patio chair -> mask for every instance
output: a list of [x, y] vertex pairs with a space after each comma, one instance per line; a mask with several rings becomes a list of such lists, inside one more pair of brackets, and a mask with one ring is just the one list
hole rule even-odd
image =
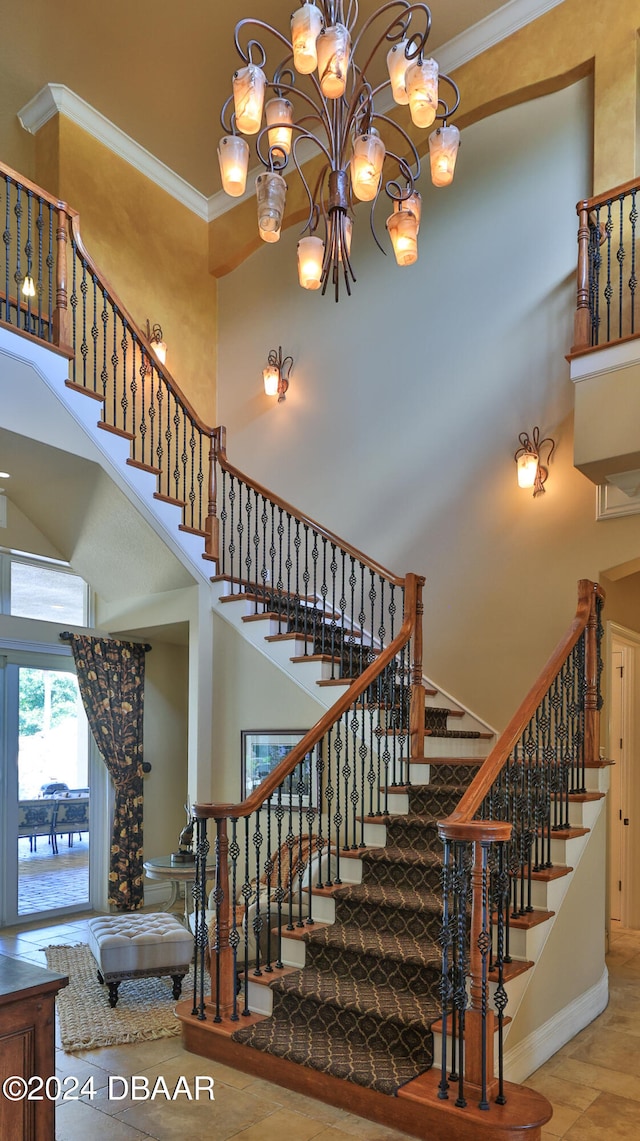
[[54, 852], [58, 852], [57, 838], [66, 834], [68, 838], [68, 847], [73, 847], [73, 837], [76, 832], [81, 839], [82, 832], [89, 832], [89, 797], [58, 798], [55, 802], [56, 812], [53, 830], [54, 842]]
[[19, 800], [18, 811], [18, 837], [29, 837], [30, 851], [37, 851], [37, 836], [47, 836], [55, 852], [56, 849], [55, 840], [53, 829], [57, 802], [53, 799]]

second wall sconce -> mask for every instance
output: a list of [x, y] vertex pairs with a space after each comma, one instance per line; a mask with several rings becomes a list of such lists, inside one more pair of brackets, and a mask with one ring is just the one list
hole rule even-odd
[[540, 440], [539, 429], [536, 425], [532, 432], [531, 437], [525, 432], [519, 434], [520, 447], [514, 455], [518, 470], [518, 485], [522, 488], [533, 488], [534, 497], [545, 492], [544, 484], [548, 477], [548, 467], [541, 463], [542, 448], [549, 447], [546, 461], [548, 465], [555, 447], [555, 442], [550, 436]]
[[162, 365], [166, 363], [167, 350], [167, 346], [164, 341], [162, 328], [158, 322], [151, 326], [148, 318], [146, 324], [146, 332], [147, 338], [150, 342], [156, 356]]
[[267, 367], [263, 368], [264, 391], [267, 396], [277, 396], [279, 402], [284, 402], [289, 385], [289, 379], [294, 359], [289, 355], [283, 358], [280, 346], [276, 349], [269, 350]]

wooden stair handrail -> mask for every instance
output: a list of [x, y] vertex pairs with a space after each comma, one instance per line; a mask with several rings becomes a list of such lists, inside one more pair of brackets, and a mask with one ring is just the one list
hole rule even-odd
[[122, 302], [118, 295], [86, 249], [79, 229], [79, 213], [64, 206], [68, 214], [76, 247], [114, 306], [127, 325], [131, 328], [147, 353], [147, 357], [172, 393], [177, 402], [203, 435], [211, 438], [216, 434], [216, 429], [208, 425], [202, 420], [180, 388], [166, 366], [157, 361], [150, 342]]
[[410, 639], [415, 623], [417, 608], [416, 600], [423, 580], [410, 572], [406, 577], [407, 593], [404, 622], [398, 634], [334, 704], [251, 794], [248, 798], [238, 805], [197, 803], [192, 810], [197, 818], [212, 818], [218, 820], [226, 818], [237, 819], [250, 816], [253, 812], [258, 810], [325, 734], [382, 672]]
[[578, 213], [585, 208], [590, 211], [609, 202], [622, 198], [634, 190], [640, 189], [640, 177], [637, 176], [624, 183], [620, 184], [609, 190], [578, 202], [576, 208]]
[[[406, 582], [405, 578], [398, 576], [305, 514], [249, 477], [237, 468], [229, 463], [223, 449], [219, 448], [218, 453], [218, 461], [222, 469], [232, 476], [242, 481], [249, 487], [292, 516], [304, 526], [308, 526], [321, 536], [377, 574], [397, 586], [404, 586]], [[224, 432], [224, 428], [215, 430]]]
[[586, 628], [593, 613], [596, 598], [604, 598], [604, 593], [599, 585], [583, 578], [578, 584], [578, 604], [575, 616], [565, 635], [561, 638], [536, 681], [490, 752], [476, 776], [465, 792], [453, 813], [438, 825], [441, 835], [453, 839], [462, 839], [460, 825], [471, 825], [470, 839], [481, 838], [479, 829], [486, 827], [486, 822], [473, 820], [475, 815], [510, 756], [514, 747], [561, 668]]

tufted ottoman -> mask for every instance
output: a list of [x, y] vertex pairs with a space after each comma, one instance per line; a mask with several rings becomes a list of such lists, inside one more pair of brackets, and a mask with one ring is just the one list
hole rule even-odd
[[129, 913], [121, 915], [102, 916], [88, 921], [88, 944], [97, 963], [99, 982], [108, 984], [110, 1005], [115, 1008], [118, 998], [118, 988], [121, 981], [135, 978], [170, 975], [173, 980], [173, 998], [180, 998], [182, 980], [189, 969], [193, 954], [194, 945], [193, 936], [177, 919], [165, 913]]

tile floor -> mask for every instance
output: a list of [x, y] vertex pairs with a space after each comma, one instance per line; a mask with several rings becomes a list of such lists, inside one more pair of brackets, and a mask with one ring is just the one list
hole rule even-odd
[[[405, 1135], [184, 1051], [178, 1037], [143, 1044], [100, 1049], [72, 1055], [56, 1050], [59, 1077], [74, 1076], [82, 1083], [92, 1076], [96, 1096], [58, 1106], [56, 1119], [56, 1141], [142, 1141], [185, 1141], [279, 1141], [287, 1135], [302, 1141], [408, 1141]], [[564, 1138], [568, 1141], [640, 1141], [640, 931], [618, 930], [612, 937], [608, 963], [610, 974], [610, 1002], [605, 1012], [528, 1079], [528, 1083], [545, 1094], [554, 1106], [554, 1117], [542, 1133], [545, 1139]], [[110, 1076], [145, 1076], [151, 1085], [160, 1076], [171, 1091], [182, 1074], [193, 1091], [196, 1074], [214, 1078], [215, 1100], [188, 1101], [184, 1095], [170, 1103], [162, 1099], [135, 1102], [130, 1096], [117, 1100], [107, 1098]], [[48, 943], [85, 941], [86, 917], [65, 923], [0, 931], [0, 952], [46, 965], [42, 947]], [[120, 1095], [125, 1088], [119, 1083], [112, 1091]]]

